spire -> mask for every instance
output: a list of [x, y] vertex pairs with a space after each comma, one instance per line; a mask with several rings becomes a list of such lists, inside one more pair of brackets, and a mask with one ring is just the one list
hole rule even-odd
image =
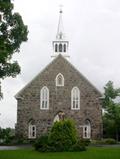
[[53, 53], [54, 53], [52, 57], [55, 57], [59, 55], [60, 54], [64, 56], [65, 57], [69, 57], [68, 54], [68, 48], [69, 42], [65, 39], [64, 28], [63, 30], [62, 15], [63, 11], [62, 10], [62, 6], [60, 6], [59, 17], [59, 21], [58, 26], [57, 33], [55, 41], [53, 41]]
[[64, 31], [62, 19], [62, 12], [63, 14], [62, 7], [64, 6], [60, 5], [59, 17], [59, 21], [58, 26], [56, 38], [58, 40], [63, 40], [64, 38]]

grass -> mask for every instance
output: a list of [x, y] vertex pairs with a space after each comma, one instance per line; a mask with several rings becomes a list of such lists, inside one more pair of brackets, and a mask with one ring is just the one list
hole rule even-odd
[[89, 148], [87, 149], [89, 150], [82, 152], [65, 152], [45, 153], [36, 152], [36, 151], [31, 149], [17, 150], [1, 150], [0, 153], [0, 159], [120, 159], [120, 147], [116, 148], [111, 148], [105, 147], [107, 148], [93, 147]]

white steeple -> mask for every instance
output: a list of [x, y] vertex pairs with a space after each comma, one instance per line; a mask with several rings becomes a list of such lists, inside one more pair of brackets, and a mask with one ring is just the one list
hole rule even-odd
[[63, 12], [61, 7], [59, 13], [60, 13], [59, 18], [58, 28], [56, 38], [58, 40], [63, 40], [65, 35], [64, 36], [64, 31], [62, 19], [62, 14]]
[[60, 5], [59, 18], [58, 27], [56, 36], [56, 40], [54, 41], [53, 42], [53, 52], [54, 52], [52, 57], [55, 57], [59, 55], [60, 54], [61, 54], [65, 57], [69, 57], [68, 54], [68, 48], [69, 42], [65, 39], [65, 35], [63, 26], [62, 17], [63, 12], [61, 7]]

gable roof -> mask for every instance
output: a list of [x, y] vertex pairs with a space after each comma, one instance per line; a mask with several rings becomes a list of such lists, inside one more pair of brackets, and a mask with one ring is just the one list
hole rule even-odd
[[15, 96], [16, 99], [21, 98], [23, 97], [20, 96], [25, 89], [39, 76], [40, 76], [41, 73], [45, 71], [48, 67], [54, 63], [59, 59], [61, 58], [71, 66], [84, 80], [95, 89], [100, 96], [102, 96], [102, 94], [89, 80], [84, 76], [83, 75], [83, 74], [78, 71], [69, 61], [60, 54], [55, 58], [55, 59], [50, 62], [47, 66], [34, 77], [29, 83], [18, 92]]

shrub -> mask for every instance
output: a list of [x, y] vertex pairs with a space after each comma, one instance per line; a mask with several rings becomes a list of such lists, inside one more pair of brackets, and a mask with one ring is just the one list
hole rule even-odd
[[35, 150], [42, 152], [49, 151], [48, 137], [49, 136], [45, 135], [43, 136], [39, 137], [41, 138], [36, 139], [36, 142], [34, 144]]
[[83, 145], [87, 146], [91, 143], [90, 139], [82, 139], [84, 138], [80, 139], [80, 141]]
[[13, 143], [16, 145], [27, 144], [31, 144], [30, 140], [29, 140], [25, 138], [21, 135], [19, 136], [15, 136]]
[[105, 138], [107, 139], [103, 139], [103, 143], [108, 144], [116, 144], [117, 143], [115, 139], [109, 138]]
[[117, 143], [115, 139], [109, 138], [105, 138], [107, 139], [97, 140], [92, 140], [91, 144], [92, 143], [94, 145], [101, 145], [112, 144], [116, 144]]
[[34, 143], [35, 150], [42, 152], [52, 152], [69, 151], [81, 151], [86, 150], [85, 145], [87, 145], [88, 141], [78, 140], [77, 133], [75, 126], [73, 121], [69, 120], [65, 120], [63, 121], [55, 122], [49, 134], [50, 135], [46, 135], [42, 136], [36, 140], [35, 145]]
[[71, 147], [72, 145], [76, 143], [77, 139], [77, 132], [73, 121], [69, 120], [65, 120], [63, 121], [55, 122], [53, 126], [49, 135], [49, 143], [52, 147], [53, 146], [53, 144], [56, 149], [56, 151], [68, 151]]
[[80, 141], [82, 140], [78, 140], [74, 145], [72, 145], [71, 151], [86, 151], [85, 143], [83, 142]]

